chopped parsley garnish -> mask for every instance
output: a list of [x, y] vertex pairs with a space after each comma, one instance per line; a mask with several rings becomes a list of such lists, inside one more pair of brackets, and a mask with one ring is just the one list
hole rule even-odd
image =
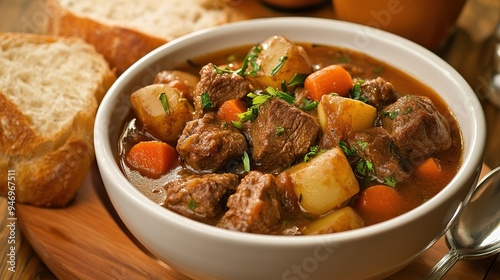
[[363, 80], [356, 80], [356, 81], [351, 89], [350, 94], [351, 98], [357, 100], [361, 101], [365, 103], [368, 103], [368, 99], [366, 96], [362, 95], [361, 85], [366, 81]]
[[311, 159], [324, 152], [326, 151], [324, 150], [320, 150], [319, 146], [317, 145], [313, 146], [311, 146], [308, 153], [304, 156], [304, 162], [308, 162]]
[[378, 75], [379, 74], [380, 74], [384, 71], [384, 67], [381, 65], [378, 66], [373, 69], [373, 73]]
[[231, 63], [235, 61], [236, 61], [236, 55], [234, 54], [230, 54], [232, 55], [229, 55], [226, 59], [227, 62]]
[[357, 141], [356, 142], [359, 147], [360, 147], [361, 151], [364, 151], [368, 144], [369, 143], [359, 140]]
[[248, 172], [250, 171], [250, 159], [248, 154], [245, 150], [243, 153], [242, 160], [244, 168], [245, 171]]
[[249, 108], [245, 112], [238, 114], [237, 115], [240, 120], [240, 122], [244, 122], [247, 121], [252, 120], [257, 116], [258, 112], [258, 105], [255, 105]]
[[389, 149], [392, 155], [398, 159], [400, 159], [400, 156], [396, 146], [393, 141], [390, 141], [389, 144]]
[[265, 102], [273, 96], [271, 95], [263, 94], [257, 95], [253, 93], [249, 93], [247, 96], [251, 98], [252, 98], [252, 105], [255, 106], [259, 106]]
[[287, 89], [287, 84], [286, 80], [282, 80], [281, 85], [281, 89], [283, 92], [287, 92], [288, 88]]
[[226, 73], [231, 74], [234, 72], [230, 70], [227, 66], [223, 68], [217, 67], [219, 66], [214, 65], [214, 68], [217, 74], [222, 74]]
[[188, 208], [191, 210], [193, 210], [197, 208], [197, 204], [195, 200], [192, 197], [188, 202]]
[[302, 97], [301, 102], [304, 104], [299, 106], [298, 106], [301, 110], [305, 111], [309, 111], [314, 109], [318, 106], [319, 102], [320, 101], [314, 100], [310, 100], [303, 98]]
[[339, 62], [342, 63], [349, 63], [351, 60], [349, 56], [347, 55], [343, 55], [339, 57]]
[[202, 108], [203, 110], [212, 108], [213, 106], [213, 104], [208, 93], [207, 92], [203, 92], [201, 95]]
[[292, 104], [295, 100], [294, 97], [284, 92], [275, 89], [271, 87], [268, 87], [265, 92], [267, 93], [260, 94], [256, 94], [251, 92], [246, 96], [252, 99], [252, 105], [244, 112], [237, 115], [241, 122], [252, 120], [258, 115], [258, 111], [259, 107], [269, 99], [273, 97], [277, 97], [282, 99]]
[[168, 115], [170, 115], [170, 109], [167, 97], [165, 93], [166, 92], [162, 92], [159, 97], [159, 99], [161, 103], [163, 108], [167, 114]]
[[284, 128], [280, 126], [276, 127], [276, 135], [278, 136], [283, 134], [284, 132], [285, 134], [285, 128]]
[[387, 177], [384, 178], [385, 184], [393, 188], [397, 187], [396, 186], [396, 178], [393, 176], [389, 178]]
[[302, 85], [304, 82], [307, 76], [308, 75], [304, 74], [296, 73], [292, 78], [288, 84], [288, 86], [293, 86]]
[[240, 130], [244, 128], [243, 127], [242, 121], [231, 121], [231, 123], [233, 126], [234, 127]]
[[356, 165], [356, 172], [361, 175], [364, 176], [368, 175], [370, 173], [374, 173], [373, 165], [371, 162], [364, 159], [361, 159]]
[[279, 71], [284, 64], [285, 62], [288, 58], [287, 56], [284, 56], [280, 58], [280, 62], [276, 67], [272, 69], [271, 74], [273, 76]]
[[291, 95], [285, 92], [277, 90], [276, 89], [271, 87], [267, 87], [266, 90], [271, 96], [274, 96], [279, 98], [289, 103], [290, 104], [294, 104], [295, 100], [295, 98]]
[[[248, 74], [248, 75], [252, 76], [256, 76], [257, 74], [260, 70], [260, 64], [257, 63], [257, 57], [261, 50], [258, 46], [254, 46], [247, 55], [244, 60], [241, 68], [235, 72], [237, 73], [237, 74], [243, 77]], [[247, 70], [249, 63], [251, 67], [251, 71], [247, 72]]]
[[383, 111], [382, 114], [383, 116], [387, 116], [392, 120], [393, 120], [399, 115], [399, 111], [397, 110], [395, 111], [391, 111], [393, 112], [387, 111]]
[[341, 140], [340, 142], [339, 140], [339, 145], [342, 150], [343, 150], [344, 154], [348, 157], [355, 156], [356, 154], [356, 152], [354, 148], [350, 148], [347, 143]]

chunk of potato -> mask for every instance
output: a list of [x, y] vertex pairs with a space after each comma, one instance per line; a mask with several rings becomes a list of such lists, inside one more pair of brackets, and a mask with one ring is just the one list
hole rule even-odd
[[164, 70], [157, 73], [154, 80], [154, 84], [164, 84], [171, 87], [175, 88], [179, 90], [182, 97], [185, 97], [188, 101], [193, 102], [193, 93], [196, 86], [200, 79], [199, 77], [187, 72], [178, 70]]
[[[327, 131], [328, 127], [334, 127], [336, 130], [341, 129], [351, 129], [352, 132], [363, 130], [372, 127], [375, 121], [377, 114], [376, 108], [361, 101], [336, 95], [329, 94], [327, 95], [323, 95], [319, 104], [318, 105], [318, 113], [319, 121], [323, 131]], [[337, 132], [340, 135], [345, 135], [345, 133]]]
[[309, 58], [303, 48], [294, 44], [287, 39], [281, 36], [274, 36], [267, 39], [260, 44], [261, 51], [259, 52], [255, 62], [260, 65], [260, 69], [255, 77], [248, 75], [246, 77], [252, 84], [258, 88], [265, 88], [269, 86], [280, 89], [283, 81], [290, 82], [296, 73], [305, 74], [310, 74], [312, 71], [312, 67]]
[[286, 171], [293, 185], [294, 192], [299, 199], [299, 202], [303, 209], [313, 214], [321, 215], [336, 208], [341, 207], [343, 203], [359, 192], [359, 185], [345, 155], [339, 146], [318, 155], [307, 162], [300, 163], [292, 167]]
[[303, 228], [302, 231], [304, 234], [309, 235], [321, 234], [332, 233], [350, 230], [360, 228], [364, 226], [364, 222], [362, 218], [350, 207], [346, 206], [339, 209], [337, 209], [313, 222]]
[[[138, 119], [143, 125], [145, 129], [153, 136], [174, 146], [183, 130], [186, 122], [192, 120], [194, 110], [191, 104], [185, 98], [181, 98], [181, 95], [178, 89], [161, 84], [154, 84], [142, 88], [133, 93], [130, 97], [132, 108]], [[163, 102], [160, 98], [163, 94], [167, 102]], [[167, 109], [163, 106], [167, 106]]]

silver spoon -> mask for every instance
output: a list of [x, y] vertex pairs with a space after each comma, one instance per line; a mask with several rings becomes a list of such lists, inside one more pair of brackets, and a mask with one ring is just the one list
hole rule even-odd
[[425, 279], [429, 280], [434, 279], [441, 279], [456, 262], [462, 259], [477, 259], [489, 257], [500, 252], [500, 167], [497, 167], [485, 176], [473, 192], [469, 200], [463, 207], [446, 233], [446, 242], [450, 250], [433, 268], [427, 275]]

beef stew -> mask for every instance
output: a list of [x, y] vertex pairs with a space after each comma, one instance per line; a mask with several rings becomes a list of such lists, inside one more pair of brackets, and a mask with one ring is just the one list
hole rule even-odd
[[[458, 125], [452, 113], [437, 93], [420, 82], [395, 68], [362, 53], [337, 47], [291, 42], [282, 36], [273, 36], [255, 46], [243, 46], [193, 58], [184, 65], [158, 73], [153, 85], [141, 89], [131, 95], [132, 111], [118, 143], [120, 165], [125, 175], [135, 187], [155, 202], [186, 217], [226, 229], [263, 234], [294, 235], [331, 233], [353, 229], [385, 221], [411, 210], [436, 194], [453, 178], [462, 162], [462, 139]], [[163, 142], [173, 154], [155, 148], [139, 150], [139, 156], [130, 156], [135, 144]], [[152, 176], [148, 165], [161, 165], [165, 167]]]

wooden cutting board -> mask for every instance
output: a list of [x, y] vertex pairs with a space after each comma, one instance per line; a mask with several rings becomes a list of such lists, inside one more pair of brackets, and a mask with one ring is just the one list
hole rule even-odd
[[[188, 279], [167, 265], [148, 254], [135, 240], [126, 229], [112, 208], [107, 196], [96, 165], [94, 164], [74, 202], [66, 208], [58, 209], [47, 209], [24, 205], [18, 205], [17, 212], [18, 223], [23, 233], [39, 256], [56, 277], [65, 279]], [[388, 279], [421, 279], [448, 250], [442, 238], [414, 262]], [[482, 279], [494, 259], [490, 259], [481, 262], [465, 261], [459, 262], [448, 275], [446, 279]], [[488, 171], [486, 166], [482, 172]]]
[[59, 279], [153, 279], [157, 278], [170, 279], [188, 279], [166, 265], [147, 254], [134, 243], [133, 238], [123, 226], [117, 215], [112, 208], [99, 175], [96, 164], [94, 164], [74, 202], [66, 208], [56, 209], [47, 209], [24, 205], [18, 205], [16, 214], [23, 234], [46, 265]]

